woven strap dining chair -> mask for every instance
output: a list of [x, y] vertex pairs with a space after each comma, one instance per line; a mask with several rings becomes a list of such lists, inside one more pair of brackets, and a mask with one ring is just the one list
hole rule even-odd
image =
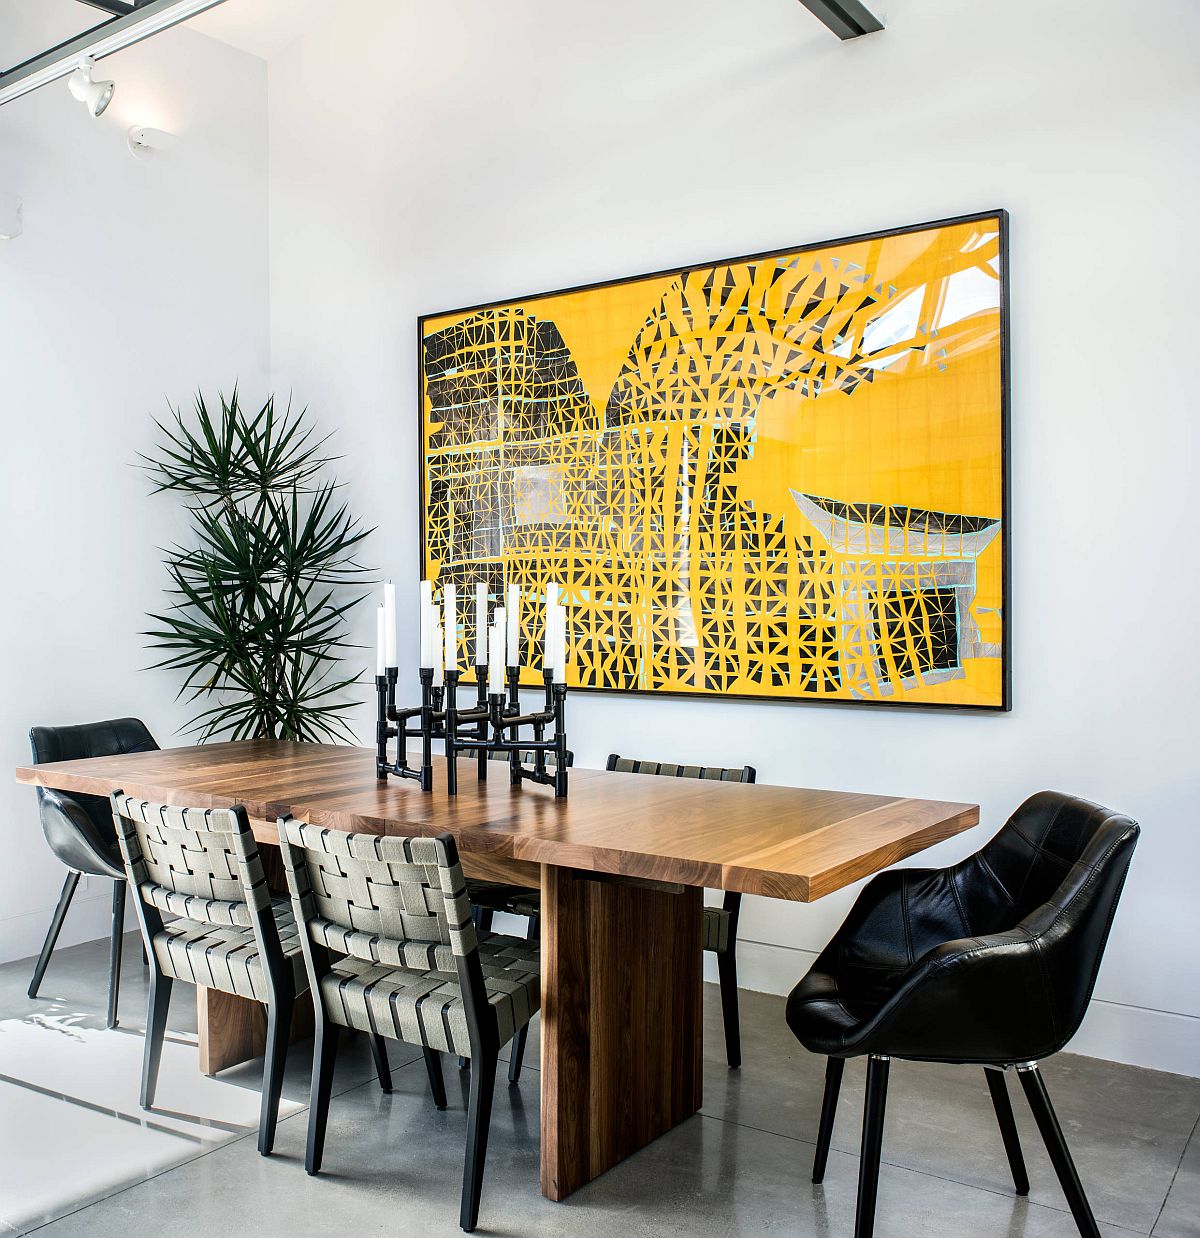
[[[704, 906], [703, 911], [703, 950], [716, 954], [728, 1064], [731, 1069], [739, 1068], [741, 1064], [740, 1023], [736, 962], [737, 931], [741, 905], [741, 893], [726, 891], [721, 906]], [[627, 758], [611, 753], [605, 767], [609, 771], [732, 782], [755, 783], [756, 771], [753, 766], [722, 767], [665, 763]]]
[[460, 1211], [461, 1228], [471, 1233], [477, 1224], [498, 1052], [537, 1012], [540, 1000], [539, 952], [536, 943], [476, 931], [456, 846], [451, 835], [416, 838], [347, 833], [280, 818], [281, 849], [317, 1017], [306, 1165], [308, 1174], [320, 1172], [339, 1026], [421, 1045], [439, 1109], [446, 1105], [440, 1053], [454, 1053], [471, 1058], [467, 1141]]
[[154, 1103], [172, 985], [176, 979], [266, 1004], [267, 1032], [258, 1146], [264, 1157], [272, 1150], [295, 997], [307, 987], [295, 925], [287, 899], [273, 899], [245, 810], [239, 806], [229, 809], [182, 808], [151, 803], [116, 792], [111, 797], [113, 818], [149, 960], [150, 983], [141, 1093], [141, 1107], [149, 1109]]

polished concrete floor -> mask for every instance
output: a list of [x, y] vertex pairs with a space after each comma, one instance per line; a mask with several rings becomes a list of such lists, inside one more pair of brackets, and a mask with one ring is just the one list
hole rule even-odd
[[[34, 1232], [60, 1238], [129, 1238], [130, 1234], [303, 1236], [456, 1234], [465, 1124], [462, 1074], [447, 1069], [451, 1107], [441, 1114], [431, 1107], [419, 1055], [393, 1045], [394, 1093], [380, 1093], [361, 1041], [348, 1045], [338, 1068], [322, 1176], [311, 1180], [303, 1172], [309, 1044], [293, 1052], [274, 1157], [260, 1158], [255, 1148], [259, 1069], [255, 1063], [206, 1080], [195, 1067], [195, 1011], [185, 986], [177, 986], [156, 1109], [147, 1115], [137, 1105], [145, 985], [135, 938], [129, 937], [119, 1030], [103, 1030], [105, 947], [95, 942], [56, 954], [37, 1002], [25, 998], [31, 963], [0, 966], [0, 1235]], [[743, 992], [744, 1067], [735, 1073], [725, 1067], [716, 990], [707, 999], [705, 1099], [702, 1113], [559, 1205], [538, 1195], [538, 1072], [527, 1067], [519, 1086], [498, 1085], [479, 1233], [594, 1236], [793, 1234], [835, 1238], [852, 1234], [863, 1071], [849, 1065], [825, 1184], [814, 1188], [809, 1175], [824, 1065], [801, 1050], [783, 1024], [781, 999]], [[1076, 1231], [1018, 1089], [1013, 1090], [1032, 1183], [1029, 1199], [1015, 1198], [980, 1070], [894, 1063], [880, 1189], [879, 1238], [1070, 1238]], [[1047, 1080], [1104, 1235], [1200, 1236], [1200, 1081], [1062, 1054], [1044, 1068]]]

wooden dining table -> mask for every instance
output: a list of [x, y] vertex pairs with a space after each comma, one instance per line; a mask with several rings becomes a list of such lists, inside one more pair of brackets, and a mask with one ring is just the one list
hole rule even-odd
[[[107, 795], [114, 790], [169, 805], [205, 807], [244, 805], [266, 858], [278, 843], [277, 818], [284, 815], [339, 829], [394, 835], [453, 834], [467, 875], [541, 889], [541, 1191], [559, 1201], [698, 1111], [702, 1092], [702, 895], [705, 887], [802, 902], [820, 898], [978, 824], [979, 806], [865, 793], [573, 769], [566, 799], [536, 784], [510, 785], [506, 767], [494, 763], [485, 780], [460, 776], [458, 795], [448, 796], [439, 758], [431, 793], [408, 781], [377, 779], [373, 749], [257, 739], [19, 767], [17, 781], [67, 792]], [[209, 1074], [262, 1053], [263, 1021], [257, 1004], [210, 990], [197, 990], [201, 1068]]]

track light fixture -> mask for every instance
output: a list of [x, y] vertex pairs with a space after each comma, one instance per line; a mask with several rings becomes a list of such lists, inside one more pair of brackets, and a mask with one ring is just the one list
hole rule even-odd
[[194, 15], [221, 4], [225, 0], [135, 0], [106, 0], [97, 6], [118, 15], [15, 66], [5, 69], [0, 61], [0, 106], [61, 77], [70, 76], [79, 64], [81, 56], [101, 59], [186, 20]]
[[95, 61], [91, 56], [85, 56], [80, 59], [77, 67], [68, 80], [68, 86], [73, 98], [85, 103], [91, 115], [96, 118], [103, 113], [114, 95], [115, 83], [110, 80], [93, 80]]

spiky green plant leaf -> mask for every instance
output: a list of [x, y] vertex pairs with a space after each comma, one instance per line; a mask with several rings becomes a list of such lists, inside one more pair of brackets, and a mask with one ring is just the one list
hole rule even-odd
[[343, 673], [349, 613], [360, 600], [368, 571], [355, 556], [369, 533], [339, 498], [340, 485], [327, 475], [334, 458], [323, 453], [329, 437], [317, 437], [305, 411], [278, 410], [273, 396], [255, 414], [244, 411], [236, 386], [230, 398], [220, 395], [216, 412], [200, 392], [190, 418], [176, 410], [156, 424], [161, 438], [156, 450], [141, 460], [157, 492], [173, 491], [182, 495], [192, 523], [192, 543], [167, 550], [167, 608], [149, 617], [153, 626], [144, 634], [161, 655], [154, 667], [182, 673], [179, 695], [200, 707], [189, 725], [202, 738], [283, 738], [315, 741], [350, 737], [345, 718], [359, 676]]

